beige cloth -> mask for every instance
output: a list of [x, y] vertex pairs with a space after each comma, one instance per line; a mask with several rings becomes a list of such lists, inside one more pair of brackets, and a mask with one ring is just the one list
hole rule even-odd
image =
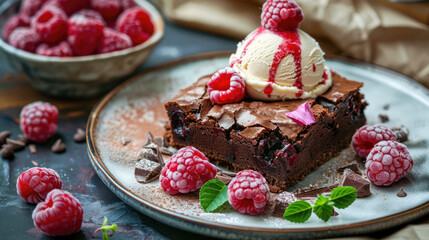
[[[429, 87], [429, 3], [392, 3], [387, 0], [296, 0], [303, 9], [305, 19], [301, 28], [317, 39], [327, 54], [343, 55], [369, 62], [386, 67], [409, 76], [423, 84]], [[232, 37], [241, 40], [249, 33], [260, 25], [260, 13], [263, 0], [153, 0], [164, 12], [168, 19], [176, 23], [201, 30]]]

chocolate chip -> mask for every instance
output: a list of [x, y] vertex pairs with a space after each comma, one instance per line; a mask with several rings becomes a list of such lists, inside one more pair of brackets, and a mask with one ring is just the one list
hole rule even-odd
[[11, 145], [13, 147], [13, 151], [16, 152], [24, 149], [26, 145], [26, 143], [19, 141], [8, 138], [6, 140], [7, 144]]
[[61, 153], [65, 152], [66, 148], [65, 144], [63, 143], [61, 139], [59, 139], [52, 145], [51, 150], [52, 152], [57, 153]]
[[401, 197], [406, 197], [407, 195], [407, 194], [403, 189], [403, 187], [400, 187], [402, 188], [398, 191], [397, 196], [403, 198]]
[[389, 121], [389, 117], [385, 114], [379, 114], [379, 118], [382, 123], [388, 122]]
[[11, 136], [11, 132], [9, 131], [4, 131], [0, 132], [0, 146], [4, 144], [6, 144], [6, 139], [10, 137]]
[[126, 137], [122, 137], [121, 139], [121, 143], [124, 147], [125, 146], [131, 142], [131, 139]]
[[370, 196], [372, 194], [370, 190], [370, 182], [362, 177], [351, 170], [349, 169], [345, 169], [344, 172], [343, 178], [341, 184], [341, 186], [349, 186], [354, 187], [357, 191], [357, 196], [358, 198], [362, 198]]
[[162, 167], [160, 163], [155, 162], [148, 159], [141, 159], [136, 163], [135, 168], [135, 172], [134, 172], [136, 180], [140, 183], [148, 183], [155, 180], [159, 177]]
[[409, 131], [406, 127], [402, 126], [400, 127], [396, 127], [391, 129], [395, 134], [398, 142], [404, 142], [408, 140]]
[[85, 132], [83, 129], [79, 128], [78, 128], [76, 133], [75, 133], [73, 137], [74, 141], [78, 143], [82, 143], [86, 141], [86, 137]]
[[346, 168], [350, 169], [357, 174], [361, 175], [362, 174], [356, 162], [351, 162], [353, 163], [349, 163], [341, 166], [337, 169], [337, 172], [342, 173], [343, 173]]
[[14, 157], [14, 155], [13, 146], [8, 144], [4, 144], [1, 149], [0, 152], [1, 157], [4, 159], [12, 160]]

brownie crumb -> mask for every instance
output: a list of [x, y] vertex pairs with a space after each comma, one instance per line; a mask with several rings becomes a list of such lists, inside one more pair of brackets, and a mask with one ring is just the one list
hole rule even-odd
[[13, 151], [16, 152], [24, 149], [26, 145], [27, 144], [18, 140], [15, 140], [8, 138], [6, 140], [6, 143], [12, 146], [13, 147]]
[[12, 145], [8, 144], [3, 144], [1, 149], [0, 152], [1, 157], [4, 159], [12, 160], [14, 157], [14, 150]]
[[407, 195], [407, 194], [403, 189], [403, 187], [400, 187], [402, 188], [398, 191], [397, 196], [403, 198], [401, 197], [406, 197]]
[[379, 118], [382, 123], [388, 122], [389, 121], [389, 117], [385, 114], [379, 114]]
[[10, 137], [11, 136], [11, 132], [9, 131], [4, 131], [0, 132], [0, 146], [4, 144], [6, 144], [6, 139]]
[[78, 128], [76, 133], [75, 133], [73, 137], [74, 141], [78, 143], [82, 143], [86, 141], [85, 131], [83, 129], [79, 128]]
[[395, 134], [398, 142], [404, 142], [408, 140], [409, 131], [406, 127], [402, 126], [400, 127], [395, 127], [391, 129]]
[[122, 137], [121, 140], [121, 144], [124, 146], [128, 145], [132, 140], [131, 139], [126, 137]]
[[61, 153], [65, 152], [66, 148], [65, 144], [63, 143], [61, 139], [59, 139], [52, 145], [51, 150], [52, 152], [57, 153]]
[[384, 110], [388, 110], [390, 107], [390, 105], [389, 104], [385, 104], [383, 107]]
[[37, 153], [37, 150], [35, 145], [34, 144], [30, 144], [29, 147], [30, 153], [34, 154]]

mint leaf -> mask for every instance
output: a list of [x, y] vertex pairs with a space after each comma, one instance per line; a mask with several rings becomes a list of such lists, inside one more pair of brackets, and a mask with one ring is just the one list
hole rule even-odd
[[342, 187], [338, 187], [332, 190], [332, 192], [330, 196], [330, 200], [334, 202], [334, 206], [340, 209], [342, 209], [346, 208], [352, 204], [355, 200], [357, 196], [357, 192], [356, 189], [350, 186], [344, 186]]
[[287, 220], [291, 222], [299, 223], [303, 223], [309, 219], [311, 215], [312, 209], [311, 205], [308, 202], [304, 201], [296, 201], [291, 204], [288, 207], [285, 211], [283, 217]]
[[314, 204], [313, 210], [316, 215], [321, 219], [326, 222], [329, 220], [333, 213], [333, 208], [334, 202], [329, 200], [329, 198], [321, 195], [318, 195], [318, 197], [315, 203]]
[[217, 210], [222, 209], [224, 204], [228, 202], [228, 189], [226, 185], [221, 181], [216, 179], [212, 179], [204, 184], [201, 189], [200, 192], [199, 196], [200, 200], [200, 203], [203, 208], [205, 212], [214, 212]]

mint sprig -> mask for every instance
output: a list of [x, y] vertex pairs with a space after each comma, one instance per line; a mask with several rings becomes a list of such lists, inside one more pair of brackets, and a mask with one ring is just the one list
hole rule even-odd
[[200, 203], [203, 208], [205, 212], [215, 212], [219, 211], [224, 208], [228, 201], [228, 187], [221, 181], [217, 179], [212, 179], [204, 184], [201, 189], [200, 192], [199, 199], [200, 197]]
[[118, 228], [116, 224], [108, 225], [107, 224], [108, 220], [107, 217], [104, 217], [104, 220], [102, 226], [95, 231], [92, 235], [92, 239], [93, 237], [94, 239], [98, 232], [102, 231], [103, 233], [103, 240], [109, 240], [109, 237], [111, 237], [117, 229]]
[[338, 187], [334, 189], [329, 197], [319, 195], [313, 207], [308, 202], [304, 201], [297, 201], [289, 205], [284, 214], [284, 218], [289, 221], [297, 223], [302, 223], [306, 221], [310, 218], [312, 210], [319, 218], [326, 222], [329, 220], [333, 213], [334, 206], [341, 209], [347, 208], [349, 206], [354, 202], [357, 196], [357, 192], [355, 188], [348, 186]]

